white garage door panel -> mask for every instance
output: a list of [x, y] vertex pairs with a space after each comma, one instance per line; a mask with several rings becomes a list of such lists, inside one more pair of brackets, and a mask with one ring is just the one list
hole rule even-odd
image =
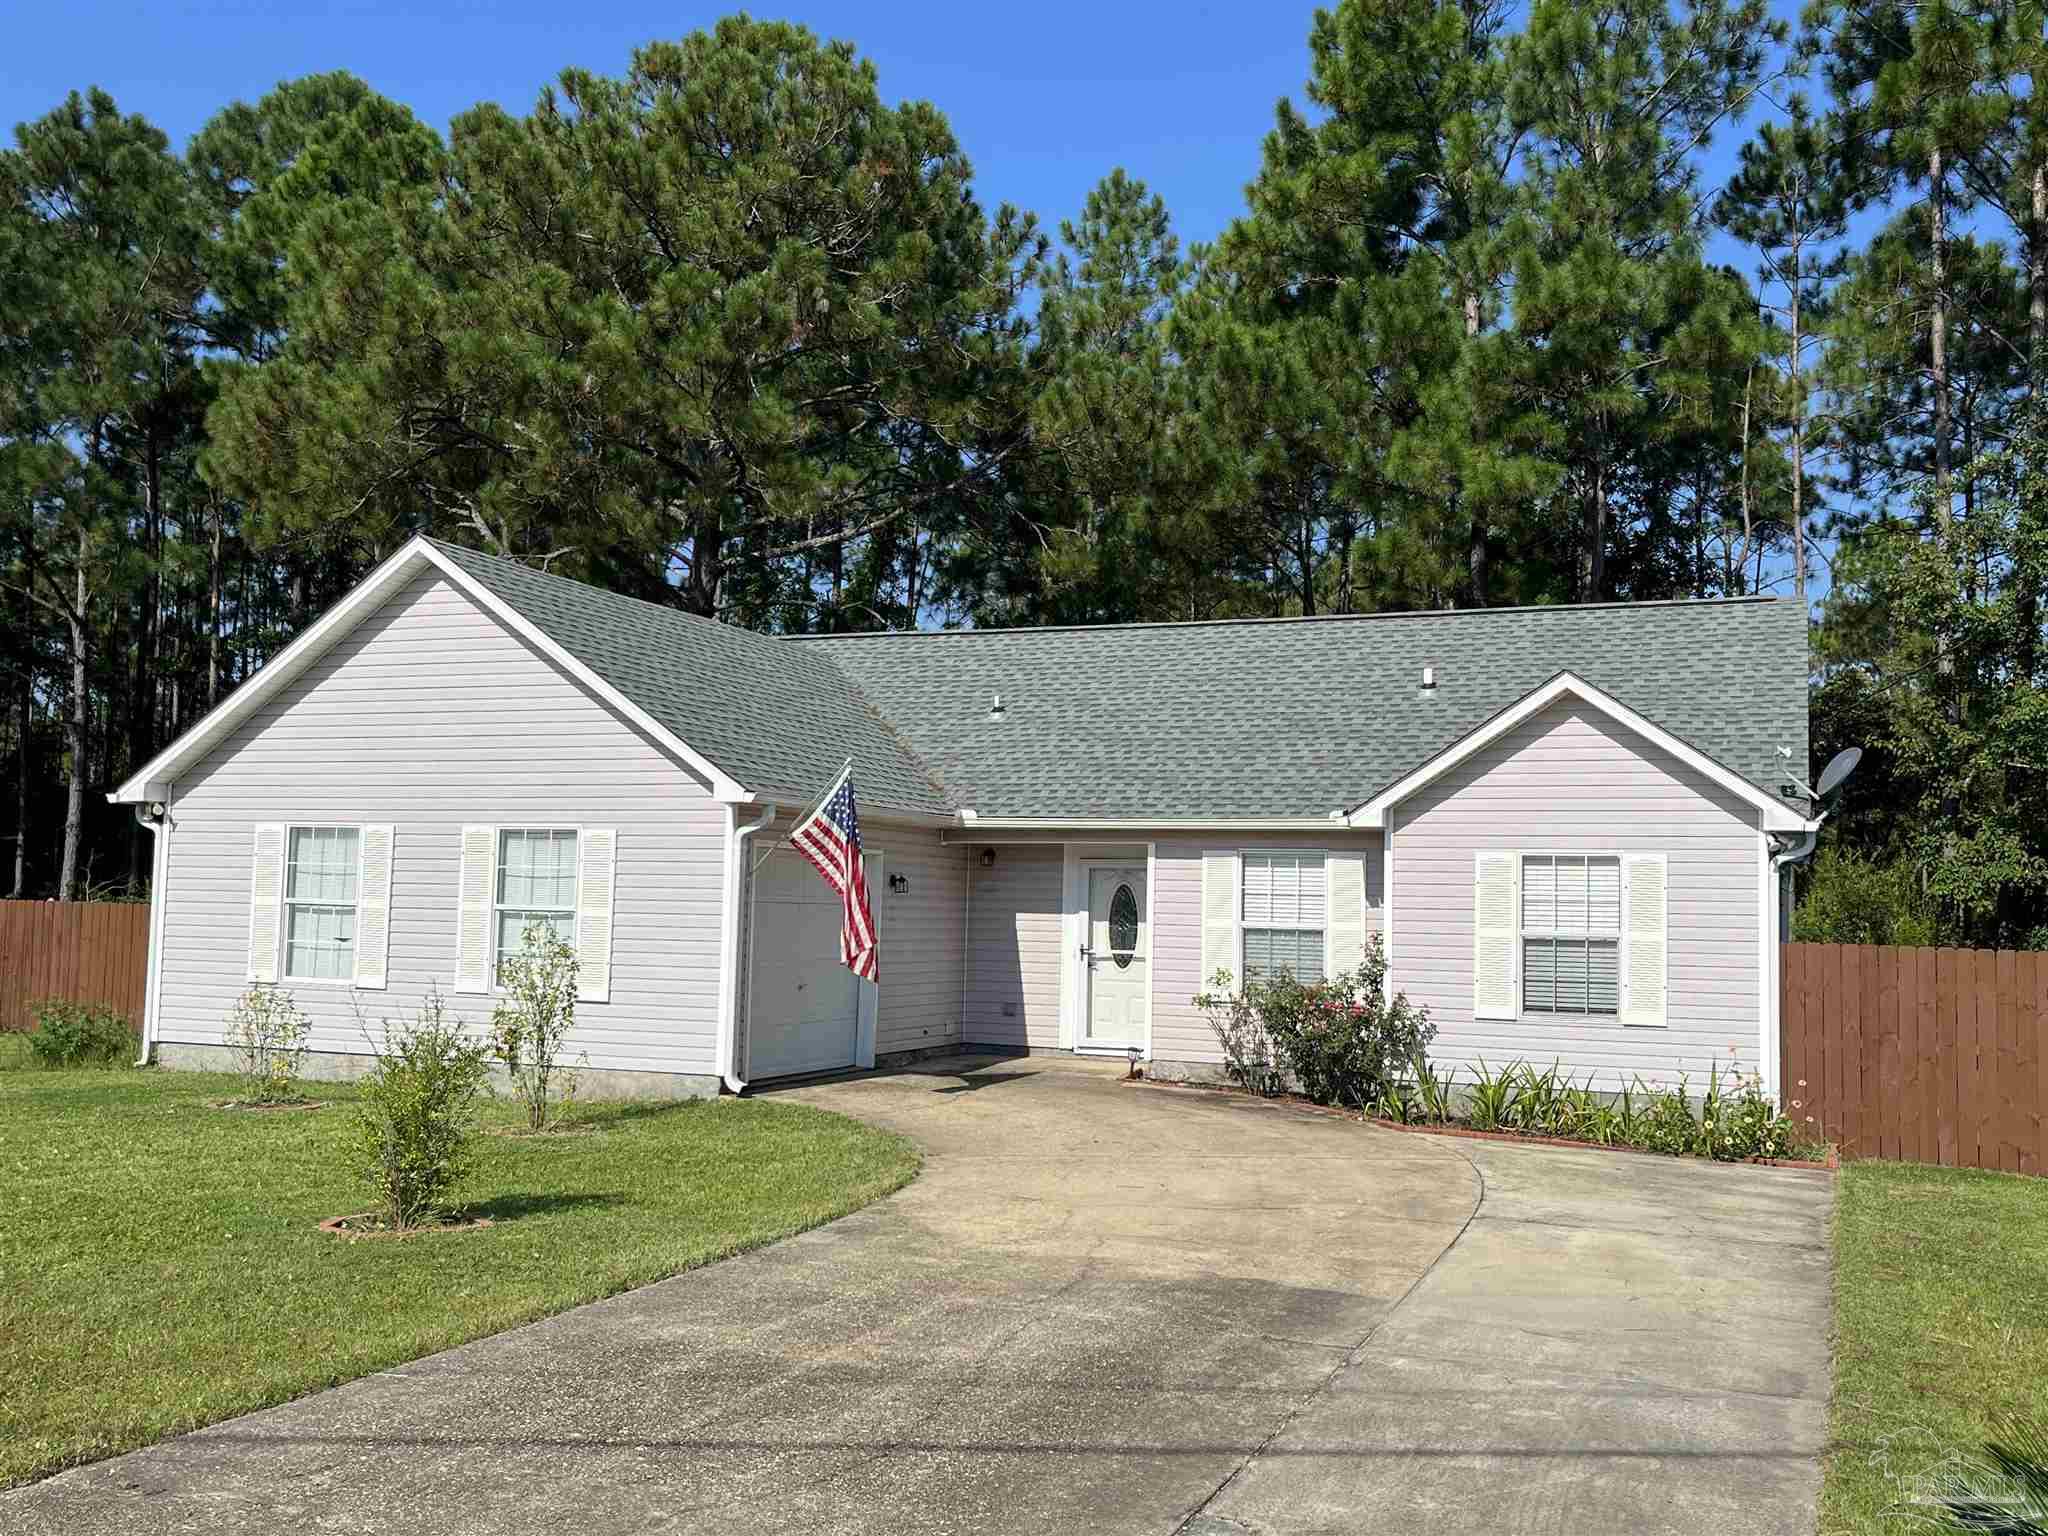
[[854, 1063], [857, 1046], [859, 979], [839, 962], [841, 901], [801, 855], [781, 850], [770, 857], [756, 874], [754, 910], [753, 991], [750, 1030], [750, 1077], [765, 1078], [846, 1068]]

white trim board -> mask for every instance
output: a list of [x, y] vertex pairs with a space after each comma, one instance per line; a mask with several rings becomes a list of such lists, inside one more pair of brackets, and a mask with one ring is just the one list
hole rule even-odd
[[207, 753], [387, 601], [425, 565], [431, 565], [474, 602], [513, 631], [700, 776], [718, 799], [745, 802], [752, 798], [750, 792], [658, 722], [463, 569], [421, 535], [397, 551], [192, 728], [109, 793], [110, 802], [130, 803], [162, 798], [162, 790]]
[[1354, 828], [1385, 828], [1390, 809], [1565, 695], [1573, 696], [1623, 725], [1758, 810], [1767, 830], [1806, 831], [1817, 825], [1788, 803], [1777, 799], [1598, 688], [1567, 671], [1557, 675], [1349, 813], [1343, 823]]

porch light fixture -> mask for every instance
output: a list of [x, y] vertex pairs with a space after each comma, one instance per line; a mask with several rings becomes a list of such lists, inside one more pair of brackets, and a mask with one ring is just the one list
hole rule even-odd
[[992, 847], [984, 847], [981, 852], [979, 862], [983, 868], [992, 868], [996, 861], [996, 850]]
[[888, 884], [892, 893], [899, 895], [906, 894], [909, 888], [909, 883], [907, 875], [899, 872], [890, 874], [888, 878]]

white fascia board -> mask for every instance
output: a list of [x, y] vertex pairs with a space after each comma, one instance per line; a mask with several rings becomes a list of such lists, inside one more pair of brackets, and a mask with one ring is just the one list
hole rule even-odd
[[1355, 828], [1384, 827], [1386, 811], [1567, 694], [1587, 703], [1735, 795], [1759, 812], [1767, 830], [1804, 832], [1817, 825], [1788, 804], [1772, 796], [1598, 688], [1569, 672], [1562, 672], [1351, 812], [1345, 820]]
[[338, 603], [276, 655], [224, 703], [108, 795], [116, 803], [152, 800], [151, 787], [176, 780], [179, 771], [201, 758], [237, 726], [303, 672], [392, 595], [424, 563], [434, 566], [469, 598], [513, 630], [707, 781], [717, 799], [745, 801], [752, 798], [743, 787], [636, 705], [422, 537], [416, 536], [368, 575]]
[[[864, 818], [925, 827], [952, 828], [962, 824], [959, 813], [937, 813], [913, 809], [874, 799], [857, 791], [859, 808]], [[784, 788], [758, 788], [741, 791], [730, 799], [735, 803], [746, 804], [770, 802], [800, 810], [818, 800], [818, 792], [800, 792]]]
[[1162, 817], [1124, 818], [1045, 818], [980, 816], [962, 812], [962, 825], [967, 835], [941, 841], [988, 842], [987, 833], [1010, 831], [1100, 832], [1172, 831], [1331, 831], [1333, 826], [1333, 816], [1263, 817], [1181, 819]]

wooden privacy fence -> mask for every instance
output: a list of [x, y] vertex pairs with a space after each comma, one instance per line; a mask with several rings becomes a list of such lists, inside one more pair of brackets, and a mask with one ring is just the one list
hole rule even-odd
[[1781, 1033], [1782, 1094], [1795, 1121], [1808, 1118], [1848, 1156], [1878, 1157], [2039, 1174], [2048, 1173], [2048, 953], [1792, 943], [1783, 947]]
[[43, 998], [56, 998], [104, 1004], [140, 1022], [145, 993], [150, 909], [146, 904], [0, 901], [0, 1031], [29, 1029], [33, 1024], [32, 1006]]

